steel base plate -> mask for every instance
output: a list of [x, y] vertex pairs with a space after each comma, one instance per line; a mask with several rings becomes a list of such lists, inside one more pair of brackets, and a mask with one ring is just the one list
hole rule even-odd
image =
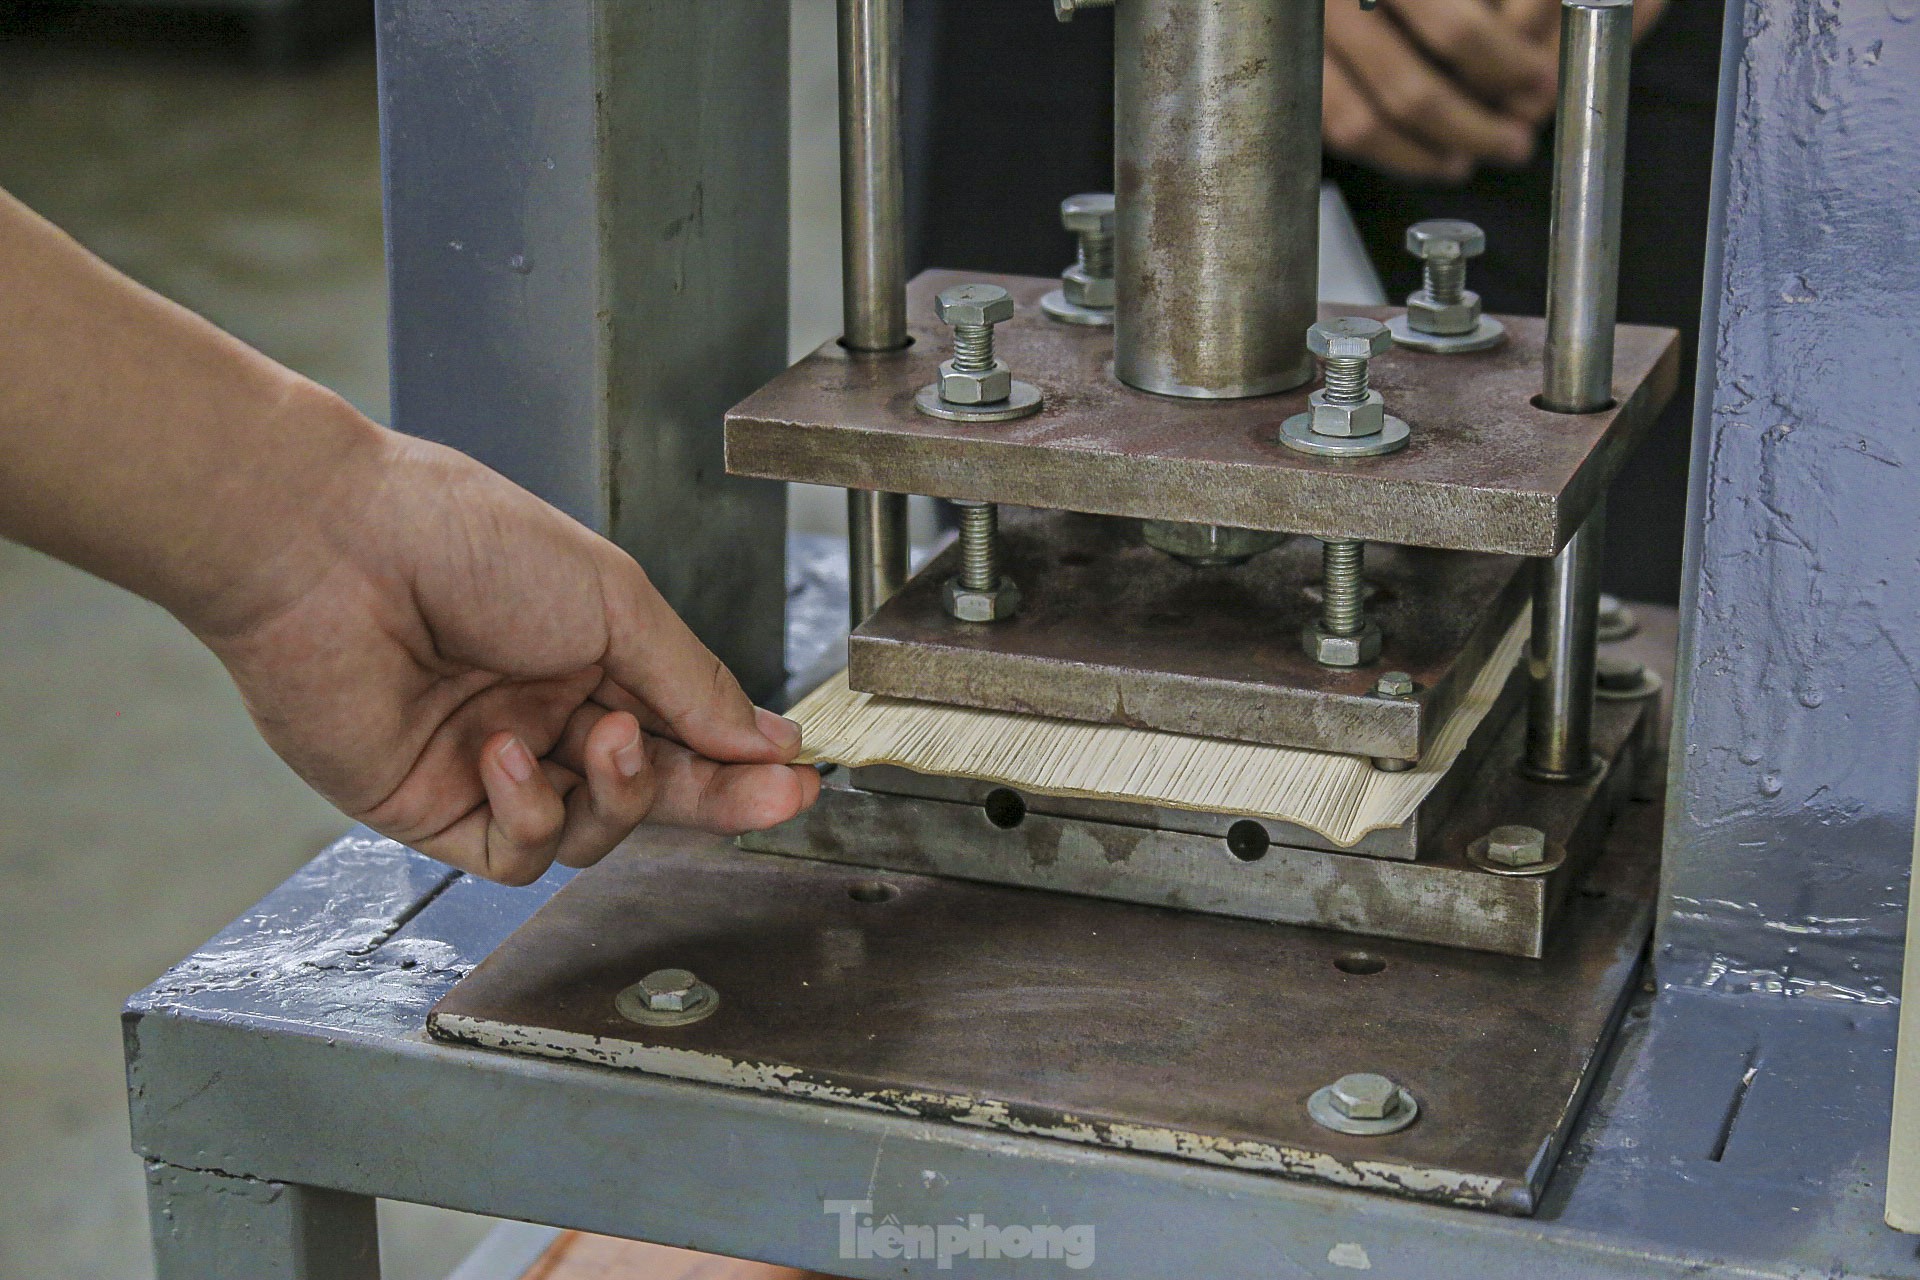
[[[428, 1026], [441, 1039], [790, 1096], [1271, 1173], [1513, 1214], [1532, 1213], [1632, 983], [1649, 933], [1660, 826], [1658, 805], [1635, 805], [1617, 828], [1608, 855], [1574, 898], [1546, 958], [1532, 961], [1048, 893], [745, 852], [718, 838], [650, 830], [573, 880], [434, 1008]], [[1316, 1089], [1357, 1070], [1385, 1074], [1414, 1094], [1420, 1119], [1401, 1133], [1360, 1137], [1324, 1130], [1307, 1113]], [[715, 988], [722, 999], [710, 1018], [679, 1027], [638, 1026], [618, 1013], [617, 994], [650, 970], [685, 967]]]
[[[1301, 627], [1318, 614], [1319, 542], [1301, 538], [1237, 566], [1197, 570], [1144, 545], [1135, 522], [1072, 514], [1005, 511], [1002, 520], [1004, 567], [1022, 591], [1018, 615], [989, 627], [950, 619], [942, 606], [941, 587], [958, 569], [957, 549], [939, 555], [853, 634], [849, 642], [849, 681], [861, 692], [1393, 759], [1415, 759], [1472, 682], [1522, 606], [1529, 581], [1519, 558], [1382, 546], [1368, 547], [1369, 609], [1386, 636], [1379, 660], [1359, 669], [1321, 666], [1301, 650]], [[1411, 697], [1386, 699], [1372, 694], [1381, 671], [1406, 671], [1417, 685]]]

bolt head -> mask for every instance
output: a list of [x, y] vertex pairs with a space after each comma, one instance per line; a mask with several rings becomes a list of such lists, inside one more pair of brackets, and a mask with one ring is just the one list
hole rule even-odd
[[1627, 692], [1639, 688], [1643, 683], [1646, 672], [1645, 665], [1634, 660], [1608, 655], [1601, 655], [1596, 662], [1596, 681], [1599, 688], [1614, 692]]
[[1098, 309], [1111, 309], [1115, 307], [1117, 296], [1113, 277], [1099, 277], [1091, 275], [1076, 263], [1065, 270], [1062, 275], [1062, 291], [1067, 301], [1079, 306]]
[[943, 588], [943, 605], [948, 615], [962, 622], [989, 623], [1010, 619], [1017, 613], [1021, 600], [1020, 591], [1011, 578], [1003, 577], [996, 589], [989, 591], [975, 591], [964, 587], [958, 577], [948, 579]]
[[1400, 671], [1390, 671], [1382, 674], [1376, 682], [1375, 693], [1381, 697], [1400, 698], [1411, 696], [1415, 691], [1415, 683], [1410, 674]]
[[1288, 534], [1240, 528], [1172, 521], [1147, 520], [1142, 522], [1142, 537], [1146, 544], [1185, 563], [1198, 567], [1238, 565], [1289, 540]]
[[998, 324], [1011, 319], [1015, 312], [1014, 300], [1004, 288], [988, 284], [975, 283], [952, 287], [941, 292], [936, 299], [936, 311], [941, 321], [951, 326], [977, 326]]
[[1407, 251], [1415, 257], [1425, 260], [1430, 259], [1473, 258], [1482, 255], [1486, 248], [1486, 237], [1481, 228], [1470, 222], [1459, 220], [1427, 220], [1415, 224], [1408, 229], [1406, 236]]
[[640, 987], [648, 1008], [656, 1011], [677, 1012], [686, 1010], [698, 1000], [698, 980], [695, 975], [685, 969], [671, 968], [651, 972], [641, 980]]
[[996, 359], [991, 370], [984, 373], [969, 373], [956, 370], [951, 360], [943, 362], [939, 367], [938, 387], [941, 399], [953, 404], [970, 405], [995, 404], [1010, 399], [1013, 381], [1010, 368], [1004, 361]]
[[1409, 327], [1418, 332], [1439, 336], [1457, 336], [1471, 333], [1478, 327], [1482, 314], [1482, 304], [1478, 293], [1464, 289], [1459, 303], [1442, 305], [1423, 289], [1409, 296], [1407, 300], [1407, 320]]
[[1383, 637], [1378, 625], [1369, 619], [1355, 635], [1339, 636], [1324, 631], [1317, 620], [1307, 624], [1302, 631], [1303, 648], [1308, 656], [1321, 665], [1335, 667], [1358, 667], [1377, 660], [1382, 650]]
[[1545, 834], [1537, 828], [1516, 824], [1496, 827], [1487, 836], [1485, 859], [1499, 865], [1518, 868], [1538, 865], [1547, 859]]
[[1358, 405], [1331, 404], [1324, 390], [1317, 390], [1309, 394], [1312, 430], [1319, 435], [1346, 437], [1377, 436], [1384, 430], [1386, 418], [1383, 398], [1379, 392], [1371, 390], [1365, 403]]
[[1307, 346], [1312, 353], [1322, 359], [1369, 359], [1385, 354], [1393, 345], [1391, 334], [1386, 325], [1377, 321], [1360, 317], [1345, 317], [1314, 324], [1307, 332]]
[[1061, 204], [1062, 219], [1065, 229], [1077, 235], [1113, 235], [1116, 225], [1115, 196], [1109, 193], [1087, 193], [1068, 197]]
[[1329, 1098], [1335, 1110], [1348, 1119], [1367, 1120], [1384, 1119], [1400, 1108], [1399, 1086], [1389, 1078], [1373, 1073], [1354, 1073], [1342, 1077], [1331, 1086]]

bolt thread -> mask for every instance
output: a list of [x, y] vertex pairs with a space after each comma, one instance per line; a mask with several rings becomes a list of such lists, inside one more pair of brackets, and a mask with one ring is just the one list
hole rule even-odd
[[1333, 358], [1325, 362], [1325, 398], [1329, 403], [1341, 405], [1360, 405], [1368, 401], [1370, 386], [1369, 360], [1365, 358]]
[[961, 522], [959, 538], [961, 553], [961, 584], [972, 591], [990, 591], [998, 586], [1000, 575], [997, 530], [997, 507], [989, 502], [975, 505], [963, 505], [960, 510]]
[[1357, 540], [1336, 540], [1323, 543], [1323, 580], [1322, 629], [1332, 635], [1345, 636], [1357, 634], [1364, 626], [1364, 585], [1362, 575], [1364, 556], [1364, 542]]
[[1466, 283], [1466, 261], [1464, 258], [1426, 258], [1424, 265], [1424, 289], [1436, 304], [1443, 306], [1454, 305], [1462, 301]]
[[953, 367], [960, 373], [986, 373], [992, 371], [995, 361], [993, 326], [989, 325], [957, 325], [953, 327], [954, 339]]
[[1079, 265], [1088, 276], [1098, 279], [1113, 278], [1115, 271], [1115, 236], [1108, 234], [1084, 233], [1079, 236]]

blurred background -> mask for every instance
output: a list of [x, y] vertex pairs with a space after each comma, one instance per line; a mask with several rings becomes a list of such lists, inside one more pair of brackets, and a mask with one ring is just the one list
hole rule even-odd
[[[10, 1280], [133, 1280], [150, 1275], [142, 1171], [129, 1150], [118, 1022], [120, 1004], [292, 872], [347, 825], [260, 744], [220, 666], [158, 609], [41, 556], [0, 540], [0, 1071], [0, 1276]], [[0, 4], [0, 183], [113, 264], [386, 420], [386, 302], [371, 0], [209, 0], [208, 4], [18, 0]], [[832, 0], [795, 0], [793, 349], [804, 352], [838, 331]], [[484, 1220], [415, 1207], [382, 1206], [387, 1280], [441, 1280], [487, 1229]], [[796, 494], [795, 527], [827, 534], [843, 520], [841, 494]]]

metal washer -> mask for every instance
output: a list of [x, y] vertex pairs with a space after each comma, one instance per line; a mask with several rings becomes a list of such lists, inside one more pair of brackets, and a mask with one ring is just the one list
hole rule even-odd
[[1463, 354], [1484, 351], [1498, 347], [1506, 341], [1507, 333], [1503, 323], [1491, 317], [1482, 316], [1473, 332], [1459, 335], [1435, 335], [1413, 329], [1404, 314], [1389, 318], [1387, 325], [1397, 346], [1413, 350], [1438, 354]]
[[1063, 290], [1056, 289], [1043, 296], [1040, 303], [1042, 310], [1050, 317], [1060, 322], [1090, 327], [1113, 327], [1115, 311], [1110, 308], [1093, 308], [1082, 306], [1067, 300]]
[[695, 1001], [690, 1007], [680, 1010], [655, 1010], [649, 1007], [641, 983], [636, 983], [620, 991], [615, 998], [615, 1010], [624, 1018], [640, 1025], [657, 1026], [674, 1026], [685, 1025], [705, 1019], [717, 1010], [721, 1000], [717, 990], [704, 982], [696, 982], [693, 989]]
[[1318, 456], [1353, 458], [1378, 456], [1395, 452], [1405, 447], [1411, 434], [1408, 424], [1396, 417], [1386, 416], [1383, 431], [1373, 435], [1357, 437], [1341, 437], [1321, 434], [1312, 430], [1310, 413], [1302, 413], [1289, 418], [1283, 423], [1280, 434], [1280, 443], [1295, 451]]
[[1307, 1111], [1315, 1123], [1332, 1131], [1357, 1136], [1380, 1136], [1398, 1132], [1411, 1126], [1419, 1117], [1420, 1109], [1417, 1100], [1404, 1086], [1397, 1087], [1397, 1106], [1393, 1114], [1377, 1119], [1360, 1119], [1347, 1117], [1335, 1107], [1332, 1098], [1334, 1086], [1330, 1084], [1315, 1091], [1308, 1100]]
[[1037, 412], [1043, 406], [1043, 397], [1039, 390], [1030, 384], [1015, 379], [1009, 397], [1004, 401], [975, 406], [952, 404], [941, 399], [937, 382], [922, 388], [915, 396], [915, 407], [921, 413], [940, 419], [963, 422], [999, 422], [1021, 418]]
[[1467, 849], [1467, 859], [1476, 869], [1497, 875], [1518, 878], [1533, 877], [1549, 874], [1564, 865], [1566, 858], [1566, 848], [1549, 843], [1546, 857], [1542, 862], [1524, 866], [1516, 867], [1494, 862], [1487, 857], [1488, 837], [1482, 836], [1473, 841]]

